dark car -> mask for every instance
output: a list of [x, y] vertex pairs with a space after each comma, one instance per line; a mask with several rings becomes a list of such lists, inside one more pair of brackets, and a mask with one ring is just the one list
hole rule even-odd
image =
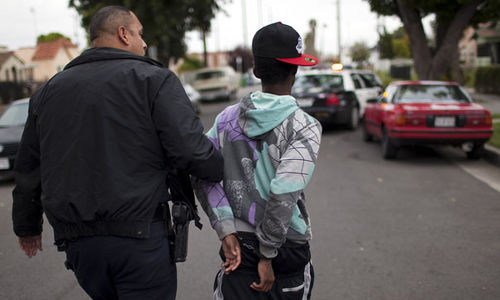
[[367, 142], [374, 136], [382, 141], [382, 153], [384, 158], [395, 158], [399, 146], [410, 145], [448, 145], [461, 146], [468, 158], [479, 158], [485, 143], [492, 135], [492, 119], [489, 111], [477, 103], [473, 103], [468, 95], [457, 83], [437, 81], [403, 81], [391, 83], [387, 88], [382, 97], [370, 100], [365, 113], [365, 120], [363, 128], [364, 138]]
[[29, 99], [27, 97], [26, 99], [16, 100], [9, 105], [0, 117], [0, 178], [9, 178], [13, 176], [13, 168], [15, 159], [21, 139], [24, 127], [28, 114]]
[[373, 98], [380, 94], [381, 90], [378, 80], [375, 74], [365, 71], [341, 70], [335, 71], [329, 70], [315, 70], [297, 73], [295, 82], [292, 88], [292, 94], [296, 99], [298, 104], [303, 110], [317, 119], [322, 123], [326, 125], [345, 125], [351, 129], [357, 128], [360, 119], [363, 115], [366, 102], [369, 98]]

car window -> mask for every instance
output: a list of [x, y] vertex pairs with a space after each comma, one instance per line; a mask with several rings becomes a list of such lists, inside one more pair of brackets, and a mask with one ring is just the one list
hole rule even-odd
[[459, 88], [458, 86], [452, 85], [401, 85], [399, 90], [394, 99], [394, 103], [434, 102], [469, 102], [469, 99], [465, 95]]
[[28, 113], [28, 109], [29, 105], [28, 102], [25, 103], [14, 104], [7, 108], [0, 118], [0, 127], [11, 127], [20, 126], [24, 125], [27, 119]]
[[386, 89], [384, 93], [384, 97], [389, 101], [387, 102], [392, 102], [394, 95], [395, 94], [397, 90], [397, 86], [395, 85], [389, 85]]
[[216, 78], [220, 78], [224, 77], [224, 72], [222, 71], [210, 71], [208, 72], [204, 72], [196, 74], [195, 79], [198, 80], [203, 80]]
[[368, 88], [374, 87], [378, 87], [382, 86], [375, 74], [367, 73], [361, 73], [359, 74], [362, 80], [365, 85], [365, 87], [370, 87]]
[[361, 89], [362, 87], [360, 80], [356, 74], [350, 74], [351, 78], [353, 81], [355, 88], [356, 89]]
[[339, 88], [343, 87], [343, 79], [341, 75], [319, 74], [315, 74], [313, 75], [307, 75], [297, 76], [293, 88], [296, 89], [307, 89], [316, 87], [327, 88]]

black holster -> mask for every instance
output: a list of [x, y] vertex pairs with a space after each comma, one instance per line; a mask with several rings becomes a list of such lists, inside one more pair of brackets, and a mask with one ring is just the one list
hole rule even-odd
[[172, 209], [173, 232], [174, 236], [174, 248], [171, 254], [172, 255], [172, 259], [175, 263], [187, 261], [186, 260], [188, 248], [188, 237], [190, 220], [189, 219], [190, 213], [190, 209], [186, 203], [180, 202], [174, 202]]

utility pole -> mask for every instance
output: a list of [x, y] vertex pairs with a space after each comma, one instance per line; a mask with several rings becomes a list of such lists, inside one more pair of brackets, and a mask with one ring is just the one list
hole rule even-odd
[[242, 13], [243, 39], [243, 46], [246, 50], [248, 44], [247, 35], [248, 37], [247, 29], [247, 25], [246, 6], [246, 0], [242, 0], [241, 5], [242, 3]]
[[262, 0], [257, 0], [258, 12], [258, 22], [259, 28], [263, 27], [263, 17], [262, 4]]
[[337, 0], [337, 35], [338, 41], [337, 39], [338, 48], [339, 62], [342, 62], [342, 57], [341, 38], [341, 31], [340, 12], [340, 0]]

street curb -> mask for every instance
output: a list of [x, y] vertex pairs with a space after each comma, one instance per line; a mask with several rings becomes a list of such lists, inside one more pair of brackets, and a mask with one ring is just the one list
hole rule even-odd
[[497, 155], [500, 156], [500, 149], [497, 148], [487, 144], [485, 144], [485, 149], [490, 152], [492, 152]]

